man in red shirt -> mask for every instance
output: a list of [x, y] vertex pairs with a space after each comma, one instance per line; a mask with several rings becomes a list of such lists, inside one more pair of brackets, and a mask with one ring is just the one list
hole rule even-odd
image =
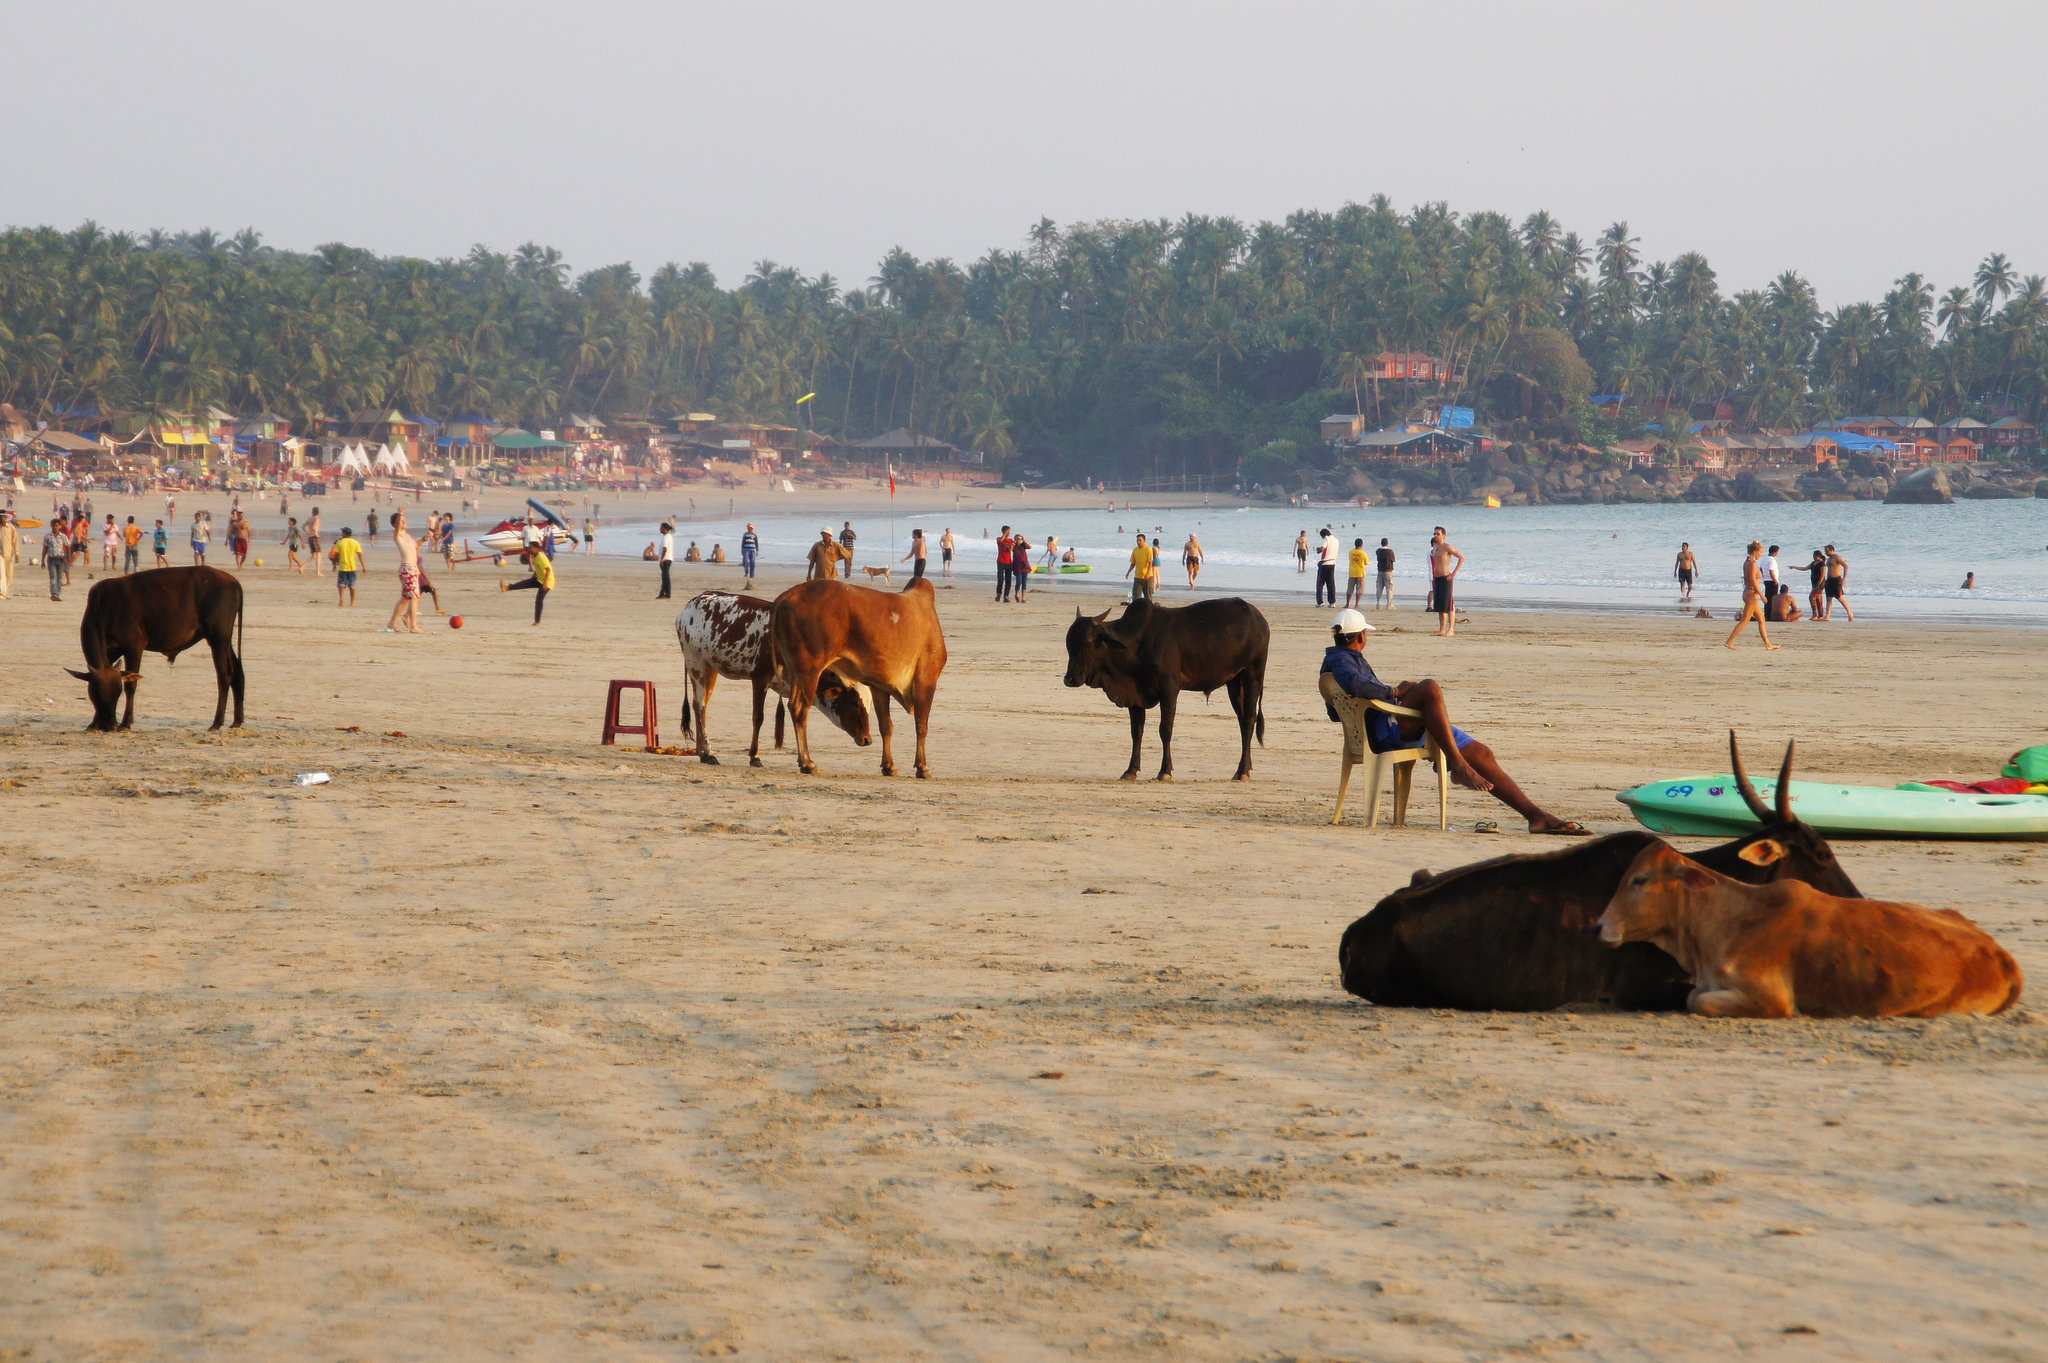
[[997, 578], [995, 599], [1000, 602], [1010, 600], [1013, 582], [1012, 553], [1014, 542], [1008, 525], [1004, 525], [996, 542], [997, 558]]

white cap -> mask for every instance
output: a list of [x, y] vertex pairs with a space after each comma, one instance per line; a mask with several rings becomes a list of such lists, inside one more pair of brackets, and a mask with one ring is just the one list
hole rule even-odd
[[1371, 631], [1375, 629], [1357, 609], [1345, 609], [1333, 621], [1333, 631], [1342, 634], [1353, 634]]

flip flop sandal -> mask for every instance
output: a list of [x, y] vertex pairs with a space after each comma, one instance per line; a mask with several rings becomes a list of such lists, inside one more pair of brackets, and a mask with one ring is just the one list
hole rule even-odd
[[1577, 821], [1568, 821], [1556, 827], [1532, 831], [1539, 835], [1576, 837], [1592, 835], [1592, 830]]
[[1496, 834], [1500, 832], [1500, 826], [1496, 821], [1483, 819], [1476, 822], [1473, 831], [1479, 834]]

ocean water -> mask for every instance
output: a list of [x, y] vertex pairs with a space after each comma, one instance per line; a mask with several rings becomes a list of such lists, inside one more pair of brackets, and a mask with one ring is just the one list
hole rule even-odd
[[[958, 544], [956, 575], [993, 580], [993, 537], [1004, 522], [1021, 529], [1040, 550], [1053, 533], [1095, 570], [1086, 576], [1034, 575], [1033, 587], [1056, 591], [1073, 582], [1099, 587], [1119, 584], [1138, 528], [1161, 540], [1163, 598], [1185, 592], [1179, 550], [1192, 530], [1204, 544], [1201, 589], [1264, 598], [1313, 598], [1313, 574], [1296, 573], [1291, 549], [1297, 532], [1330, 525], [1347, 551], [1356, 537], [1373, 550], [1385, 536], [1397, 553], [1396, 598], [1403, 607], [1421, 606], [1428, 587], [1427, 548], [1432, 527], [1442, 523], [1467, 560], [1458, 577], [1458, 602], [1472, 608], [1669, 612], [1678, 602], [1673, 565], [1681, 541], [1689, 541], [1701, 567], [1694, 602], [1720, 610], [1739, 604], [1744, 547], [1752, 537], [1780, 545], [1781, 574], [1804, 604], [1811, 552], [1832, 542], [1850, 563], [1847, 597], [1860, 618], [1938, 618], [2048, 623], [2048, 500], [1959, 501], [1949, 506], [1886, 506], [1872, 502], [1605, 506], [1374, 508], [1316, 511], [1245, 507], [968, 511], [893, 520], [883, 517], [855, 517], [859, 565], [893, 561], [907, 552], [913, 524], [926, 529], [937, 573], [937, 535], [950, 524]], [[819, 516], [754, 515], [765, 561], [798, 564], [824, 524]], [[677, 557], [693, 539], [708, 554], [716, 541], [734, 558], [744, 519], [707, 518], [677, 523]], [[606, 527], [599, 537], [607, 552], [637, 552], [657, 536], [652, 522]], [[1968, 571], [1978, 576], [1974, 591], [1959, 588]]]

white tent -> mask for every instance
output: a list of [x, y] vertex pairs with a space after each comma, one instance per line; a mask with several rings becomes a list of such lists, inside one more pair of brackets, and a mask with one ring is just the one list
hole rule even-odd
[[338, 467], [341, 474], [369, 474], [371, 470], [370, 461], [360, 444], [343, 447]]
[[409, 471], [409, 460], [403, 451], [388, 443], [375, 456], [375, 469], [391, 473], [404, 473]]

